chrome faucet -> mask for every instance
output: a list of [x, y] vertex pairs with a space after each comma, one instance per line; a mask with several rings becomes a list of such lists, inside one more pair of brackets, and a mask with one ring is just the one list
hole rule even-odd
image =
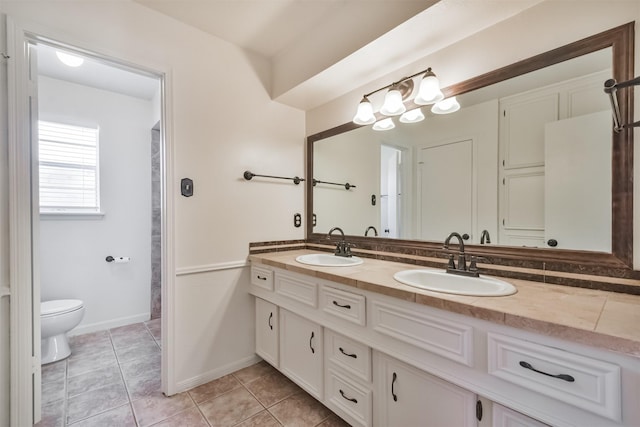
[[463, 238], [458, 232], [453, 232], [445, 239], [443, 247], [445, 249], [449, 249], [450, 240], [455, 237], [458, 241], [458, 262], [456, 267], [453, 254], [449, 254], [449, 259], [446, 271], [448, 273], [461, 275], [474, 277], [478, 277], [479, 273], [476, 264], [477, 258], [472, 255], [469, 267], [467, 267], [465, 250]]
[[490, 236], [488, 230], [486, 230], [486, 229], [482, 231], [480, 240], [480, 244], [489, 244], [491, 243]]
[[351, 249], [352, 245], [346, 242], [345, 237], [343, 230], [339, 227], [334, 227], [328, 232], [327, 239], [331, 239], [332, 234], [337, 231], [341, 234], [342, 238], [336, 245], [334, 252], [336, 256], [348, 257], [352, 257]]
[[370, 230], [373, 230], [374, 234], [374, 236], [378, 237], [378, 233], [375, 227], [373, 226], [369, 226], [365, 231], [364, 236], [367, 237]]

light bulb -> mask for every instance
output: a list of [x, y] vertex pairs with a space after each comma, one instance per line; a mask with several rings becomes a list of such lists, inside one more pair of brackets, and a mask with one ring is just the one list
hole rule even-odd
[[460, 105], [457, 101], [455, 96], [448, 98], [443, 100], [435, 104], [431, 109], [432, 113], [437, 114], [447, 114], [455, 112], [460, 109]]
[[56, 51], [56, 55], [61, 62], [68, 66], [73, 67], [77, 67], [83, 64], [84, 60], [83, 58], [78, 56], [59, 51]]
[[372, 105], [366, 96], [361, 101], [358, 106], [356, 114], [353, 119], [353, 122], [359, 125], [367, 125], [375, 122], [376, 120], [373, 110]]
[[402, 114], [399, 120], [403, 123], [414, 123], [419, 122], [425, 119], [425, 117], [421, 110], [421, 108], [415, 108], [417, 109], [410, 110]]
[[394, 128], [395, 128], [395, 124], [391, 118], [387, 118], [377, 122], [373, 125], [372, 129], [376, 131], [383, 131], [390, 130]]
[[389, 116], [394, 116], [399, 115], [405, 112], [406, 108], [404, 105], [401, 92], [398, 90], [397, 86], [393, 85], [389, 90], [385, 96], [385, 99], [383, 105], [380, 110], [380, 113]]
[[435, 103], [442, 100], [444, 96], [440, 89], [439, 81], [429, 67], [420, 84], [418, 94], [414, 100], [415, 103], [419, 105], [426, 105]]

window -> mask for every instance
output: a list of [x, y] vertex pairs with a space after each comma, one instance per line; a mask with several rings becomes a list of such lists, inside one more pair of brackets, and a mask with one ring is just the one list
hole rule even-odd
[[39, 171], [40, 213], [100, 213], [98, 161], [98, 128], [90, 128], [43, 121], [39, 121]]

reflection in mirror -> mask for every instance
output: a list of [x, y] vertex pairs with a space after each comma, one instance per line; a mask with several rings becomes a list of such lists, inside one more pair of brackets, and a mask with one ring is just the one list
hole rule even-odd
[[603, 91], [603, 82], [612, 76], [612, 48], [607, 48], [457, 96], [462, 108], [456, 113], [444, 116], [422, 110], [427, 119], [419, 123], [396, 123], [396, 129], [380, 132], [367, 126], [315, 141], [313, 145], [313, 177], [318, 180], [356, 183], [356, 188], [347, 190], [343, 187], [318, 184], [313, 189], [313, 210], [318, 220], [312, 232], [323, 233], [337, 225], [350, 235], [363, 236], [368, 227], [374, 226], [382, 237], [416, 240], [441, 241], [452, 231], [468, 235], [468, 244], [485, 244], [612, 252], [612, 187], [611, 114], [608, 100]]

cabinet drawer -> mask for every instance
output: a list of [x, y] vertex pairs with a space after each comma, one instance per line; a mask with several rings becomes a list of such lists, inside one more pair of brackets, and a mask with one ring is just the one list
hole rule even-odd
[[273, 281], [273, 271], [267, 268], [260, 266], [251, 266], [251, 284], [270, 291], [273, 291], [274, 286]]
[[372, 423], [372, 395], [371, 390], [367, 388], [348, 380], [332, 369], [328, 367], [327, 374], [327, 381], [326, 398], [330, 407], [336, 411], [352, 425], [363, 426], [370, 426]]
[[352, 374], [356, 377], [364, 381], [371, 382], [371, 349], [365, 345], [354, 341], [344, 336], [327, 329], [325, 331], [325, 346], [328, 362], [339, 367]]
[[407, 309], [377, 301], [373, 301], [371, 305], [371, 321], [375, 331], [463, 364], [473, 366], [473, 328], [464, 324], [454, 323], [446, 319], [424, 313], [418, 310]]
[[324, 286], [321, 290], [321, 304], [322, 308], [325, 312], [356, 324], [364, 326], [366, 322], [366, 304], [364, 296]]
[[522, 340], [493, 333], [488, 333], [488, 368], [490, 374], [523, 387], [616, 421], [621, 420], [621, 397], [620, 366], [589, 358], [565, 351]]
[[318, 299], [317, 292], [317, 284], [309, 280], [304, 276], [278, 272], [275, 278], [275, 289], [277, 293], [304, 304], [311, 307], [316, 308]]

